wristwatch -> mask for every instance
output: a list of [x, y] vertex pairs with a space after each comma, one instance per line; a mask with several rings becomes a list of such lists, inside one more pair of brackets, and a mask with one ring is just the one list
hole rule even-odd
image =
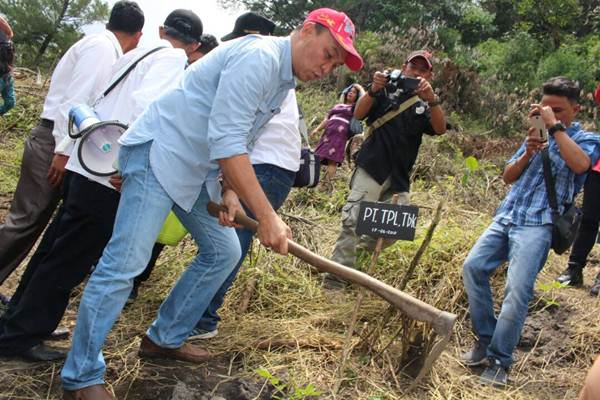
[[440, 105], [442, 102], [441, 98], [436, 94], [434, 97], [434, 100], [428, 103], [428, 104], [430, 108]]
[[554, 137], [554, 134], [559, 131], [566, 131], [566, 129], [565, 125], [561, 122], [559, 121], [553, 126], [548, 129], [548, 134], [552, 137]]

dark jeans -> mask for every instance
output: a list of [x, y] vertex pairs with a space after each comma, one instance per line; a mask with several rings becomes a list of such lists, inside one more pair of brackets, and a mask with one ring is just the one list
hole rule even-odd
[[577, 235], [572, 247], [571, 253], [569, 259], [569, 263], [574, 263], [583, 268], [587, 261], [587, 257], [594, 245], [598, 233], [600, 220], [600, 173], [595, 171], [590, 171], [585, 183], [584, 190], [582, 212], [583, 212], [582, 221]]
[[119, 193], [75, 173], [69, 173], [65, 181], [63, 203], [57, 215], [48, 228], [37, 250], [31, 259], [6, 312], [0, 320], [0, 354], [11, 355], [20, 353], [38, 344], [57, 327], [67, 307], [72, 289], [84, 280], [94, 262], [99, 258], [112, 233], [113, 225], [119, 201]]
[[[76, 173], [68, 172], [63, 187], [63, 203], [30, 261], [9, 304], [6, 313], [0, 317], [0, 354], [9, 355], [20, 353], [38, 344], [57, 327], [66, 309], [72, 289], [82, 282], [90, 271], [91, 267], [96, 264], [111, 236], [120, 197], [119, 193]], [[163, 245], [156, 243], [156, 256], [151, 259], [146, 269], [151, 271]]]
[[[253, 166], [258, 180], [270, 203], [275, 210], [279, 209], [287, 197], [290, 191], [294, 181], [295, 173], [269, 164], [258, 164]], [[234, 269], [222, 285], [213, 298], [209, 306], [196, 326], [197, 328], [209, 331], [216, 329], [220, 318], [217, 312], [222, 305], [227, 292], [232, 285], [250, 247], [254, 233], [246, 229], [235, 229], [240, 241], [242, 253], [241, 258]], [[254, 218], [253, 214], [246, 208], [247, 215]]]

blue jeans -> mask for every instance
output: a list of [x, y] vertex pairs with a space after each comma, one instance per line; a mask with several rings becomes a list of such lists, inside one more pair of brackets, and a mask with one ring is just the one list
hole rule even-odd
[[[293, 184], [295, 176], [295, 172], [283, 169], [274, 165], [266, 164], [258, 164], [253, 166], [258, 180], [270, 203], [275, 210], [279, 209], [287, 197]], [[216, 329], [220, 318], [217, 312], [222, 305], [226, 294], [233, 283], [239, 270], [250, 247], [254, 234], [252, 231], [245, 229], [237, 229], [236, 232], [238, 236], [242, 253], [241, 257], [234, 269], [213, 298], [209, 306], [196, 326], [196, 328], [208, 331], [212, 331]], [[250, 217], [254, 218], [253, 214], [246, 208], [246, 212]]]
[[71, 349], [61, 373], [63, 387], [69, 391], [104, 382], [105, 365], [101, 350], [108, 333], [123, 308], [133, 285], [133, 279], [142, 272], [149, 260], [155, 240], [168, 213], [172, 209], [202, 250], [187, 268], [160, 307], [157, 317], [153, 322], [147, 332], [148, 337], [159, 346], [167, 348], [178, 348], [183, 344], [199, 319], [198, 310], [204, 310], [218, 289], [234, 267], [240, 256], [239, 242], [234, 229], [221, 227], [216, 219], [210, 216], [206, 210], [209, 197], [205, 186], [189, 214], [176, 206], [157, 180], [150, 166], [149, 153], [151, 142], [140, 145], [122, 148], [119, 155], [119, 163], [123, 180], [122, 191], [112, 236], [85, 288], [80, 305]]
[[[478, 240], [465, 260], [463, 268], [463, 280], [468, 297], [470, 316], [473, 329], [481, 343], [487, 346], [487, 356], [497, 358], [504, 367], [508, 368], [513, 363], [512, 354], [519, 340], [528, 309], [528, 303], [532, 299], [535, 280], [546, 261], [551, 245], [552, 225], [530, 226], [504, 225], [494, 221]], [[492, 294], [489, 281], [495, 270], [505, 261], [508, 261], [508, 270], [503, 303], [498, 318], [494, 314]]]

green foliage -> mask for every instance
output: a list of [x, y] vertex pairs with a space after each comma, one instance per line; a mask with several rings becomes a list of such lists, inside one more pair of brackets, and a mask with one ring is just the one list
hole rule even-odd
[[0, 9], [6, 16], [14, 31], [14, 40], [17, 50], [18, 64], [33, 67], [48, 67], [74, 43], [81, 35], [80, 30], [81, 26], [106, 19], [109, 11], [108, 5], [101, 0], [0, 0]]
[[562, 75], [578, 81], [589, 90], [594, 89], [594, 71], [588, 68], [588, 62], [585, 55], [578, 52], [576, 48], [563, 46], [556, 51], [551, 53], [543, 59], [541, 61], [538, 67], [537, 74], [537, 80], [541, 83], [554, 76]]
[[560, 46], [563, 33], [577, 24], [577, 20], [581, 15], [582, 9], [577, 0], [516, 0], [517, 11], [520, 18], [519, 25], [526, 30], [543, 38], [548, 36], [552, 39], [555, 49]]
[[272, 398], [278, 400], [301, 400], [322, 395], [322, 392], [319, 391], [311, 384], [304, 387], [295, 387], [283, 381], [278, 377], [272, 374], [266, 369], [261, 367], [256, 369], [255, 372], [261, 377], [267, 380], [268, 382], [275, 390]]
[[477, 69], [485, 78], [493, 77], [502, 81], [504, 85], [509, 86], [509, 90], [516, 86], [523, 85], [530, 87], [534, 86], [533, 77], [534, 79], [539, 58], [543, 55], [544, 48], [538, 41], [529, 34], [522, 31], [518, 31], [504, 40], [500, 41], [496, 39], [489, 39], [481, 43], [474, 48], [474, 53], [473, 58]]
[[496, 30], [494, 23], [494, 15], [477, 4], [470, 4], [465, 7], [458, 25], [458, 30], [461, 34], [463, 39], [463, 43], [469, 45], [473, 45], [479, 42], [484, 38], [492, 36]]
[[560, 289], [567, 288], [569, 284], [561, 283], [553, 280], [550, 284], [538, 283], [538, 289], [544, 293], [539, 299], [544, 303], [544, 309], [549, 308], [555, 308], [560, 306], [560, 303], [556, 299], [555, 291]]

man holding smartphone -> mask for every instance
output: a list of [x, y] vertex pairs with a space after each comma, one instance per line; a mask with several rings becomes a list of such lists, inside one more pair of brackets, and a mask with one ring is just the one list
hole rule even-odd
[[[489, 364], [480, 377], [481, 383], [502, 386], [507, 385], [508, 371], [513, 361], [512, 354], [518, 342], [527, 313], [529, 302], [532, 298], [535, 280], [546, 261], [551, 246], [552, 234], [552, 214], [546, 190], [540, 150], [547, 144], [553, 172], [559, 213], [563, 213], [583, 184], [586, 173], [600, 152], [600, 136], [583, 130], [574, 119], [580, 108], [579, 101], [580, 89], [577, 83], [565, 77], [554, 77], [543, 85], [541, 103], [531, 105], [530, 117], [539, 114], [548, 133], [548, 141], [536, 134], [536, 127], [531, 127], [524, 143], [508, 162], [503, 174], [504, 182], [513, 186], [498, 209], [492, 223], [475, 244], [464, 262], [463, 279], [468, 298], [470, 315], [473, 329], [478, 339], [473, 348], [461, 356], [462, 361], [469, 366]], [[493, 301], [490, 280], [496, 269], [508, 260], [508, 270], [504, 298], [499, 315], [494, 314]]]

